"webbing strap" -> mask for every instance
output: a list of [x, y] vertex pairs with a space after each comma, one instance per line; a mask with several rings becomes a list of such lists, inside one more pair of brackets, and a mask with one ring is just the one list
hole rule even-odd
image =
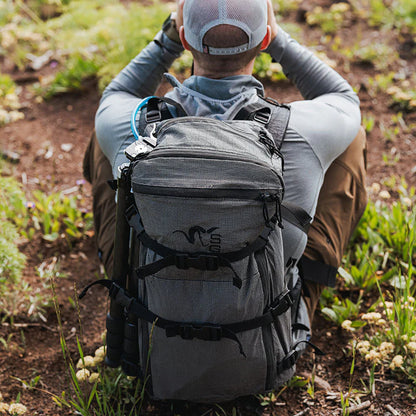
[[240, 322], [228, 324], [198, 323], [200, 322], [181, 322], [165, 319], [157, 315], [151, 311], [143, 304], [134, 297], [130, 296], [125, 290], [113, 281], [106, 279], [102, 279], [89, 284], [79, 295], [80, 300], [93, 285], [101, 285], [105, 287], [109, 290], [109, 296], [117, 303], [126, 309], [127, 314], [132, 314], [137, 318], [145, 321], [165, 330], [167, 337], [180, 336], [184, 339], [190, 340], [194, 338], [210, 341], [218, 341], [222, 338], [227, 338], [235, 341], [239, 345], [240, 353], [245, 356], [241, 343], [236, 334], [268, 325], [272, 324], [276, 319], [290, 308], [300, 294], [295, 287], [292, 291], [286, 290], [275, 299], [272, 304], [263, 315], [252, 319]]
[[300, 207], [292, 203], [288, 202], [282, 202], [281, 207], [282, 217], [289, 222], [307, 234], [309, 229], [312, 218], [307, 212]]
[[264, 126], [273, 133], [273, 139], [278, 150], [280, 151], [289, 122], [290, 114], [290, 108], [288, 105], [280, 104], [276, 101], [270, 98], [266, 98], [259, 95], [256, 102], [243, 106], [238, 112], [234, 118], [236, 120], [253, 120], [258, 122]]
[[297, 343], [289, 353], [278, 363], [277, 368], [277, 372], [280, 373], [292, 367], [296, 362], [300, 356], [302, 351], [298, 350], [297, 348], [300, 344], [305, 343], [312, 347], [314, 350], [316, 355], [325, 355], [325, 353], [319, 348], [308, 340], [302, 340]]
[[[126, 217], [129, 224], [136, 232], [137, 237], [145, 247], [149, 248], [159, 255], [165, 258], [151, 264], [142, 267], [137, 270], [139, 277], [146, 277], [147, 275], [155, 273], [165, 267], [172, 265], [180, 265], [179, 261], [187, 261], [182, 268], [186, 268], [191, 267], [203, 270], [217, 270], [219, 266], [224, 266], [232, 268], [229, 263], [236, 262], [265, 247], [271, 233], [275, 228], [277, 220], [277, 216], [273, 216], [268, 222], [259, 236], [251, 243], [239, 250], [225, 253], [191, 253], [176, 251], [159, 243], [148, 235], [145, 231], [140, 219], [136, 206], [132, 203], [126, 211]], [[217, 258], [218, 264], [214, 266], [212, 258]], [[206, 265], [209, 268], [201, 268]]]
[[299, 261], [298, 266], [300, 274], [304, 280], [311, 281], [321, 284], [325, 286], [334, 287], [336, 282], [337, 268], [331, 265], [327, 264], [314, 260], [312, 260], [303, 255]]
[[169, 104], [175, 107], [177, 113], [177, 117], [183, 117], [188, 115], [181, 105], [175, 101], [166, 97], [153, 97], [147, 103], [145, 119], [146, 123], [152, 123], [161, 121], [173, 118], [173, 116], [168, 109], [166, 104]]

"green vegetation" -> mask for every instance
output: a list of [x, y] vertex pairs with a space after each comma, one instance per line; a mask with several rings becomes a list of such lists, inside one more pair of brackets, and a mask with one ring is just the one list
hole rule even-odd
[[[404, 181], [397, 186], [394, 180], [400, 198], [392, 203], [385, 202], [391, 197], [388, 191], [380, 191], [380, 187], [372, 186], [380, 199], [376, 202], [370, 202], [361, 220], [339, 273], [343, 280], [343, 284], [337, 291], [325, 289], [321, 302], [322, 311], [324, 315], [352, 334], [353, 344], [369, 366], [389, 370], [397, 377], [411, 381], [416, 385], [416, 329], [414, 273], [414, 266], [416, 262], [416, 235], [415, 228], [416, 222], [415, 189], [408, 189]], [[362, 302], [364, 294], [369, 299], [375, 300], [371, 307], [366, 309]], [[354, 291], [358, 294], [355, 302], [350, 298]]]
[[340, 2], [342, 3], [335, 3], [327, 10], [325, 10], [320, 6], [315, 7], [312, 11], [306, 14], [306, 20], [309, 25], [314, 26], [318, 26], [326, 33], [334, 33], [338, 30], [349, 20], [346, 16], [347, 13], [350, 13], [350, 5], [347, 3]]
[[68, 197], [58, 193], [47, 195], [40, 191], [33, 192], [34, 202], [28, 201], [19, 183], [13, 178], [0, 176], [0, 319], [13, 319], [17, 316], [22, 314], [34, 320], [45, 320], [45, 308], [52, 305], [49, 293], [53, 279], [63, 276], [59, 269], [59, 259], [54, 257], [41, 263], [35, 270], [38, 277], [38, 284], [34, 288], [22, 274], [26, 264], [25, 257], [19, 250], [19, 245], [26, 243], [40, 237], [48, 242], [61, 240], [70, 248], [77, 241], [83, 238], [85, 231], [92, 227], [92, 215], [79, 208], [79, 201], [77, 197]]
[[19, 112], [20, 106], [18, 95], [19, 95], [19, 90], [16, 86], [12, 79], [8, 75], [0, 74], [0, 127], [5, 124], [16, 121], [24, 117], [23, 113]]

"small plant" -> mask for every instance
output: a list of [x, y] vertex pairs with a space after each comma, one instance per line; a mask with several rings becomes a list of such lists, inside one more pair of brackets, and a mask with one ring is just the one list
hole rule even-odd
[[281, 65], [277, 63], [272, 63], [272, 58], [267, 54], [260, 54], [256, 59], [254, 69], [254, 73], [258, 78], [269, 79], [274, 81], [285, 80], [287, 79], [283, 72]]
[[353, 62], [355, 62], [373, 65], [376, 70], [382, 71], [388, 68], [389, 64], [398, 60], [399, 57], [397, 51], [392, 47], [386, 44], [380, 43], [375, 44], [363, 45], [361, 44], [357, 45], [350, 49], [346, 49], [344, 52], [346, 57], [350, 59]]
[[393, 86], [389, 87], [386, 91], [392, 99], [392, 104], [403, 110], [412, 111], [416, 111], [416, 87], [410, 88], [412, 87], [406, 86], [408, 84], [403, 82], [401, 86]]
[[273, 408], [277, 406], [278, 400], [281, 396], [286, 390], [297, 389], [301, 389], [308, 385], [310, 382], [309, 380], [299, 376], [294, 376], [283, 386], [281, 387], [279, 391], [275, 391], [265, 394], [261, 394], [257, 397], [260, 401], [261, 406]]
[[375, 125], [375, 118], [371, 115], [363, 115], [362, 124], [365, 129], [365, 130], [367, 133], [371, 133]]
[[309, 25], [314, 26], [314, 25], [318, 26], [326, 33], [335, 33], [345, 22], [348, 18], [348, 14], [350, 13], [350, 5], [347, 3], [340, 2], [342, 3], [335, 3], [327, 10], [325, 10], [320, 6], [315, 7], [311, 12], [307, 12], [306, 16], [306, 20]]
[[356, 302], [354, 302], [349, 299], [343, 299], [334, 295], [333, 290], [325, 288], [321, 297], [321, 313], [328, 319], [348, 330], [352, 331], [364, 325], [358, 320], [354, 320], [360, 314], [360, 306], [362, 302], [361, 294]]
[[37, 92], [42, 94], [45, 98], [49, 98], [55, 95], [62, 93], [82, 90], [83, 83], [86, 79], [94, 77], [98, 74], [99, 67], [98, 63], [92, 59], [86, 59], [80, 55], [76, 55], [71, 57], [65, 65], [65, 69], [57, 73], [53, 80], [44, 87], [37, 88]]
[[4, 75], [0, 73], [0, 126], [19, 120], [24, 118], [24, 114], [18, 110], [21, 108], [18, 96], [20, 91], [12, 80], [8, 75]]

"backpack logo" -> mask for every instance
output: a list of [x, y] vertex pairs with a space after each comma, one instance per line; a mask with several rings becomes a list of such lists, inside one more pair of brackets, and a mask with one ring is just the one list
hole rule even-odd
[[214, 227], [207, 229], [200, 226], [194, 226], [189, 229], [187, 233], [181, 230], [176, 230], [172, 233], [178, 233], [183, 235], [189, 243], [194, 245], [199, 242], [202, 247], [207, 247], [210, 252], [221, 252], [221, 235], [213, 232], [218, 229], [218, 227]]

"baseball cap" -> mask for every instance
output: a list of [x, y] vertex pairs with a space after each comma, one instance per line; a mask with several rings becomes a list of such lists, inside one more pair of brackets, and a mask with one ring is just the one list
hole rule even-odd
[[[199, 52], [206, 53], [213, 55], [233, 55], [241, 53], [251, 49], [260, 44], [267, 32], [267, 0], [185, 0], [183, 15], [184, 24], [185, 38], [189, 45]], [[248, 37], [248, 42], [239, 46], [223, 48], [211, 47], [203, 43], [204, 36], [211, 28], [224, 24], [234, 26], [240, 28]]]

